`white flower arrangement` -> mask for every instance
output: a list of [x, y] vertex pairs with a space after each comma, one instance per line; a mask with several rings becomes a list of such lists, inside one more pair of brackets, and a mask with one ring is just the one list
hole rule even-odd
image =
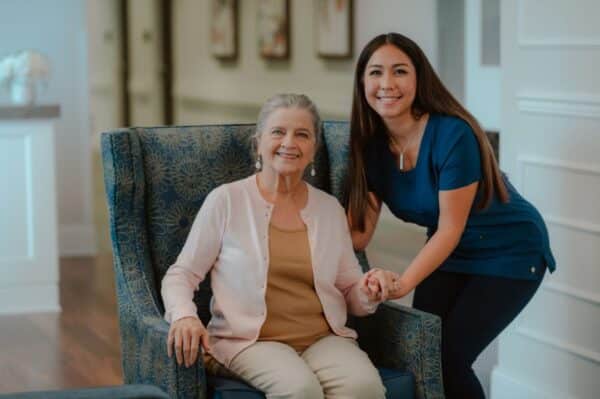
[[18, 103], [32, 103], [35, 98], [35, 83], [42, 81], [47, 81], [50, 75], [50, 64], [48, 59], [43, 55], [38, 52], [30, 50], [24, 50], [17, 53], [9, 55], [0, 60], [0, 86], [10, 87], [12, 91], [13, 100]]

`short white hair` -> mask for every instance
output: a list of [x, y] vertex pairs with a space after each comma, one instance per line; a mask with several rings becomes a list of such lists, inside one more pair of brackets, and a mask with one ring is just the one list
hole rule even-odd
[[312, 116], [316, 142], [315, 148], [318, 148], [321, 140], [321, 119], [317, 107], [309, 97], [303, 94], [284, 93], [272, 96], [263, 105], [259, 113], [254, 137], [257, 144], [264, 130], [266, 121], [271, 114], [278, 109], [283, 108], [296, 108], [308, 111]]

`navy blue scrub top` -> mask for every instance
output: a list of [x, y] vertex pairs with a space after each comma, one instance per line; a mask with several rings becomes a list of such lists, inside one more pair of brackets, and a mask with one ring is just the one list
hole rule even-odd
[[[427, 234], [429, 238], [436, 232], [439, 215], [439, 191], [455, 189], [466, 186], [481, 179], [480, 149], [476, 137], [468, 124], [459, 118], [431, 113], [423, 135], [416, 166], [407, 172], [399, 171], [396, 160], [389, 147], [386, 135], [382, 132], [374, 137], [365, 148], [366, 174], [369, 191], [374, 192], [388, 207], [395, 216], [405, 221], [427, 227]], [[540, 279], [547, 267], [554, 272], [555, 261], [550, 249], [547, 230], [543, 220], [536, 208], [522, 197], [504, 176], [510, 196], [509, 203], [503, 203], [496, 198], [486, 210], [476, 210], [478, 197], [474, 202], [458, 246], [443, 263], [438, 270], [523, 279]]]

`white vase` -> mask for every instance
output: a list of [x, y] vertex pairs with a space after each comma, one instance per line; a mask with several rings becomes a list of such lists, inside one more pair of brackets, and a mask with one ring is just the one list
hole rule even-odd
[[24, 80], [16, 80], [12, 82], [11, 87], [11, 99], [14, 105], [31, 106], [35, 101], [36, 93], [36, 89], [34, 81], [29, 79]]

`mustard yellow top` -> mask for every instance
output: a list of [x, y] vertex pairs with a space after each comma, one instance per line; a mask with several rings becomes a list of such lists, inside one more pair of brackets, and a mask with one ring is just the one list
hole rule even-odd
[[310, 247], [306, 228], [295, 231], [284, 231], [270, 224], [269, 229], [269, 250], [270, 260], [267, 279], [266, 299], [267, 316], [259, 335], [258, 341], [277, 341], [289, 345], [299, 352], [303, 351], [319, 339], [330, 334], [331, 330], [324, 315], [322, 305], [316, 293], [314, 283]]

